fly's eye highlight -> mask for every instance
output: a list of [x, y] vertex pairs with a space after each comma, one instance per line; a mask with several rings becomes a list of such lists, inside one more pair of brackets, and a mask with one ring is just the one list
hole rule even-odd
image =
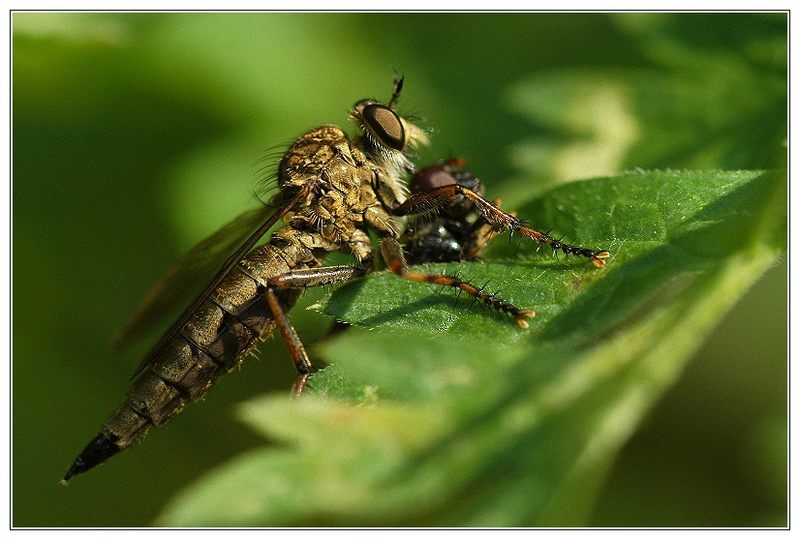
[[384, 146], [400, 151], [405, 147], [406, 139], [404, 127], [398, 115], [386, 106], [378, 104], [367, 104], [361, 112], [364, 126], [376, 140]]
[[370, 105], [374, 105], [379, 103], [374, 99], [369, 98], [367, 99], [363, 99], [359, 101], [354, 105], [354, 109], [360, 113], [366, 107]]

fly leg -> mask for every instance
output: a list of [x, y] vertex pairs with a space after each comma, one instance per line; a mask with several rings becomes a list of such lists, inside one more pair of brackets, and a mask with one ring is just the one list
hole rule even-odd
[[292, 396], [299, 396], [305, 387], [308, 377], [312, 371], [313, 367], [302, 343], [296, 331], [289, 321], [283, 308], [277, 298], [272, 288], [267, 288], [266, 293], [266, 299], [274, 320], [286, 344], [298, 373], [298, 375], [292, 388]]
[[605, 267], [605, 259], [609, 257], [609, 252], [604, 250], [594, 250], [587, 248], [568, 244], [551, 237], [545, 232], [540, 231], [526, 225], [513, 215], [502, 210], [497, 206], [470, 189], [458, 184], [448, 184], [415, 194], [395, 209], [394, 213], [399, 216], [410, 215], [439, 209], [458, 197], [462, 196], [476, 205], [484, 219], [499, 231], [510, 230], [532, 239], [544, 245], [548, 245], [554, 252], [561, 251], [566, 254], [572, 254], [589, 258], [596, 267]]
[[401, 277], [412, 281], [442, 285], [463, 291], [476, 299], [497, 310], [512, 315], [519, 327], [524, 329], [528, 327], [528, 323], [525, 319], [535, 316], [535, 311], [521, 309], [488, 293], [482, 288], [474, 285], [455, 276], [423, 273], [415, 271], [409, 269], [405, 261], [401, 245], [394, 237], [384, 237], [381, 243], [381, 251], [388, 268], [394, 273]]
[[[479, 219], [470, 227], [471, 235], [474, 239], [473, 243], [464, 254], [464, 259], [469, 260], [477, 258], [481, 252], [501, 231], [497, 226], [490, 223], [483, 219]], [[499, 209], [501, 205], [501, 199], [495, 198], [492, 202]], [[511, 216], [516, 215], [512, 211]]]
[[266, 299], [275, 322], [286, 344], [298, 374], [292, 389], [292, 396], [299, 397], [303, 392], [310, 376], [315, 370], [296, 331], [289, 320], [274, 291], [275, 289], [292, 288], [302, 288], [329, 285], [345, 282], [364, 275], [371, 270], [371, 264], [361, 265], [343, 265], [317, 268], [299, 269], [272, 277], [267, 281]]
[[271, 277], [267, 282], [268, 287], [281, 288], [304, 288], [331, 285], [345, 282], [363, 276], [371, 271], [371, 262], [368, 258], [364, 263], [355, 265], [339, 265], [300, 269], [291, 271]]

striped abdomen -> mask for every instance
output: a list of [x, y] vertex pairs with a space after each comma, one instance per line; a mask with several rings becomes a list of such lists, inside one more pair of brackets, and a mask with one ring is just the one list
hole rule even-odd
[[[221, 375], [238, 366], [255, 346], [273, 331], [275, 324], [264, 295], [266, 279], [293, 269], [318, 265], [319, 261], [299, 242], [279, 249], [269, 244], [257, 249], [226, 277], [216, 290], [154, 356], [133, 383], [122, 406], [106, 423], [101, 431], [77, 458], [65, 476], [64, 481], [95, 466], [144, 437], [151, 427], [165, 423], [188, 403], [204, 395]], [[287, 311], [295, 302], [301, 291], [294, 289], [276, 290], [280, 303]]]

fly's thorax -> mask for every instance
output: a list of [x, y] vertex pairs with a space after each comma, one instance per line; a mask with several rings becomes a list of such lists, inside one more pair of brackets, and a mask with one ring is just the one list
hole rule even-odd
[[[276, 260], [281, 259], [288, 270], [318, 266], [322, 265], [325, 255], [341, 248], [340, 243], [327, 240], [321, 232], [311, 227], [304, 212], [293, 217], [289, 224], [274, 233], [269, 244], [262, 246], [259, 258], [271, 257]], [[269, 266], [259, 263], [253, 266], [253, 272], [258, 267], [265, 268]], [[270, 277], [278, 274], [273, 272], [263, 275]], [[258, 258], [248, 257], [255, 262]], [[273, 268], [270, 263], [269, 268]]]
[[279, 165], [279, 179], [281, 190], [290, 192], [296, 191], [310, 182], [318, 182], [326, 176], [326, 169], [337, 155], [349, 154], [349, 140], [341, 128], [333, 125], [323, 125], [304, 134], [293, 143], [284, 155]]
[[308, 188], [308, 197], [293, 209], [292, 220], [297, 228], [318, 231], [333, 228], [341, 231], [337, 234], [328, 234], [330, 238], [340, 237], [362, 221], [361, 216], [366, 208], [378, 204], [374, 188], [376, 176], [386, 174], [380, 166], [370, 161], [368, 155], [352, 144], [342, 130], [335, 126], [327, 125], [310, 131], [298, 139], [287, 151], [280, 164], [280, 179], [282, 191], [290, 193], [301, 188]]

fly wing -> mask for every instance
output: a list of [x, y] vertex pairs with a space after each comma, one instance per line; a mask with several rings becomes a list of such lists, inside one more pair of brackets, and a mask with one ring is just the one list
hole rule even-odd
[[147, 293], [138, 307], [128, 319], [115, 339], [114, 347], [118, 349], [126, 348], [163, 323], [166, 318], [185, 305], [188, 299], [207, 283], [209, 277], [218, 271], [233, 250], [242, 245], [257, 226], [265, 221], [275, 212], [274, 208], [262, 206], [242, 214], [197, 244], [180, 258]]
[[[204, 251], [208, 251], [219, 242], [211, 241], [216, 238], [222, 239], [221, 231], [225, 229], [244, 229], [245, 224], [252, 224], [263, 219], [262, 223], [250, 235], [225, 261], [217, 271], [215, 276], [202, 292], [183, 313], [179, 320], [165, 333], [159, 341], [142, 360], [134, 376], [141, 372], [152, 360], [154, 356], [185, 324], [192, 315], [209, 297], [230, 272], [255, 246], [262, 237], [287, 213], [306, 197], [311, 188], [311, 182], [278, 208], [267, 207], [259, 212], [252, 211], [244, 214], [207, 239], [203, 241], [194, 248], [185, 256], [168, 272], [164, 280], [155, 286], [148, 294], [143, 305], [133, 316], [131, 320], [140, 320], [139, 312], [155, 313], [155, 309], [149, 306], [159, 301], [152, 298], [161, 289], [164, 282], [177, 283], [176, 275], [182, 273], [183, 262], [194, 252], [200, 253]], [[145, 323], [141, 323], [134, 326], [135, 329]], [[129, 335], [128, 331], [122, 335]], [[238, 222], [242, 221], [241, 228]], [[233, 243], [227, 242], [228, 246]]]

